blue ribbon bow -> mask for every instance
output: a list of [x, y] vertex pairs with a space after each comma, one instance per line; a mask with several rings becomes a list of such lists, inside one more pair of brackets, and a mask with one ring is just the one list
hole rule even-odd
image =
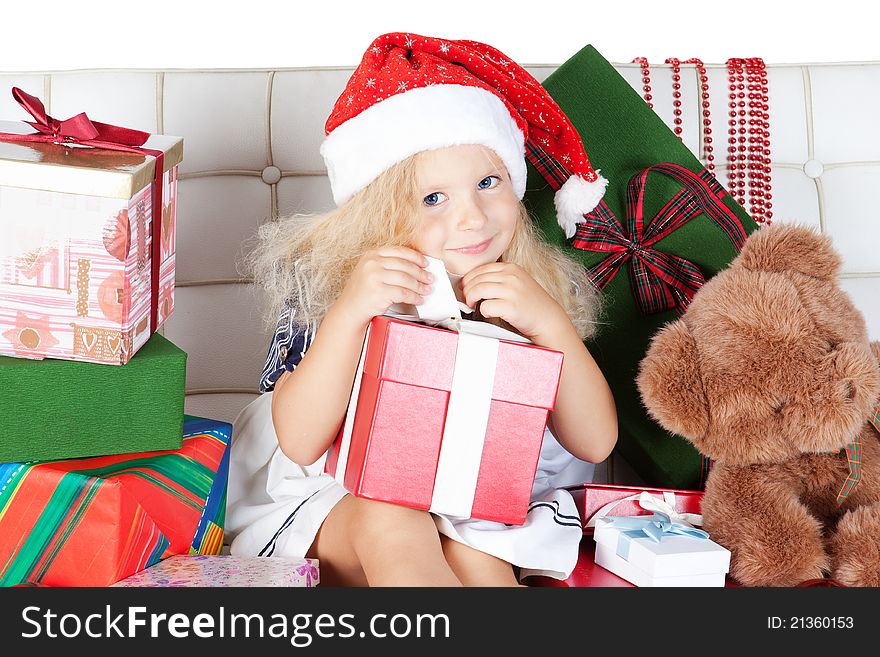
[[628, 561], [631, 540], [646, 538], [659, 543], [664, 536], [679, 535], [699, 539], [708, 539], [709, 535], [706, 531], [678, 522], [671, 520], [667, 514], [655, 511], [651, 517], [645, 516], [608, 516], [609, 526], [620, 532], [616, 551], [617, 555]]

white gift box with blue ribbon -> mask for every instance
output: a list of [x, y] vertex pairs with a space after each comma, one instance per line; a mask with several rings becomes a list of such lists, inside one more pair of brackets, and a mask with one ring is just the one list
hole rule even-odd
[[724, 586], [730, 562], [730, 552], [710, 539], [708, 533], [685, 522], [673, 520], [666, 514], [655, 511], [652, 516], [616, 516], [597, 518], [594, 539], [596, 543], [595, 563], [639, 587], [662, 586]]

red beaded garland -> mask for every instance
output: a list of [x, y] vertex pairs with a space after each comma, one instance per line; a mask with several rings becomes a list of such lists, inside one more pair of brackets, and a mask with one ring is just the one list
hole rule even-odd
[[[714, 174], [715, 170], [714, 139], [712, 135], [710, 103], [708, 77], [705, 66], [699, 58], [690, 58], [683, 63], [695, 65], [700, 81], [700, 101], [702, 120], [703, 149], [708, 169]], [[680, 67], [682, 62], [676, 58], [667, 58], [666, 63], [672, 65], [673, 80], [674, 132], [681, 139], [682, 132], [681, 89], [681, 80]], [[649, 107], [653, 109], [650, 72], [648, 60], [644, 57], [635, 57], [632, 62], [641, 66], [644, 98]]]
[[772, 199], [768, 89], [766, 66], [761, 58], [732, 58], [727, 61], [729, 110], [729, 165], [728, 174], [730, 194], [745, 208], [747, 186], [750, 215], [759, 223], [772, 223]]
[[647, 58], [643, 57], [637, 57], [633, 59], [633, 63], [639, 63], [642, 71], [642, 78], [644, 95], [643, 96], [649, 107], [653, 109], [650, 81], [650, 72]]
[[[771, 223], [772, 211], [768, 81], [766, 67], [761, 58], [732, 58], [727, 61], [728, 82], [728, 191], [744, 208], [747, 202], [746, 193], [748, 188], [749, 212], [758, 223]], [[702, 119], [703, 150], [708, 169], [714, 174], [715, 170], [714, 140], [712, 129], [708, 77], [704, 63], [699, 58], [691, 58], [683, 61], [677, 58], [666, 58], [665, 63], [671, 65], [673, 94], [673, 132], [682, 139], [681, 64], [693, 64], [699, 77], [700, 104]], [[653, 109], [649, 63], [646, 57], [637, 57], [632, 60], [641, 66], [644, 100]]]
[[707, 167], [711, 173], [715, 174], [714, 155], [714, 149], [712, 133], [708, 77], [705, 65], [699, 58], [689, 58], [685, 63], [694, 65], [698, 74], [700, 82], [700, 105], [702, 109], [702, 127], [704, 151]]
[[673, 121], [675, 134], [681, 141], [682, 137], [681, 82], [681, 63], [679, 59], [675, 58], [666, 58], [665, 64], [671, 64], [672, 68], [673, 106]]
[[740, 189], [740, 173], [741, 163], [744, 158], [744, 148], [741, 148], [737, 135], [739, 131], [737, 128], [738, 118], [742, 125], [740, 129], [744, 130], [745, 118], [745, 109], [737, 110], [737, 84], [741, 86], [744, 78], [742, 74], [737, 72], [738, 60], [732, 58], [727, 60], [727, 67], [729, 84], [728, 103], [729, 110], [728, 133], [728, 191], [741, 205], [745, 205], [744, 184]]

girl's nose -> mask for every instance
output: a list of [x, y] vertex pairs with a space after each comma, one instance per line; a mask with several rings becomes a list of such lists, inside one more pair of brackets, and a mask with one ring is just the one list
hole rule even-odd
[[474, 201], [469, 201], [460, 208], [458, 223], [458, 230], [478, 230], [484, 226], [487, 221], [487, 216], [480, 204]]

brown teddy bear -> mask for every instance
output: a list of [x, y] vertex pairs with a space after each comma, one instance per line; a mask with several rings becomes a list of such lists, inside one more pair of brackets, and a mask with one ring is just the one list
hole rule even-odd
[[[731, 576], [747, 586], [791, 586], [828, 575], [847, 585], [880, 586], [880, 438], [876, 408], [880, 386], [880, 343], [869, 343], [865, 321], [836, 282], [841, 261], [828, 238], [804, 227], [777, 224], [754, 232], [730, 267], [707, 281], [682, 317], [658, 330], [640, 367], [637, 384], [648, 412], [668, 430], [684, 437], [713, 462], [702, 503], [705, 528], [714, 540], [732, 551]], [[847, 449], [858, 435], [860, 446], [860, 480], [849, 492], [851, 467]]]

